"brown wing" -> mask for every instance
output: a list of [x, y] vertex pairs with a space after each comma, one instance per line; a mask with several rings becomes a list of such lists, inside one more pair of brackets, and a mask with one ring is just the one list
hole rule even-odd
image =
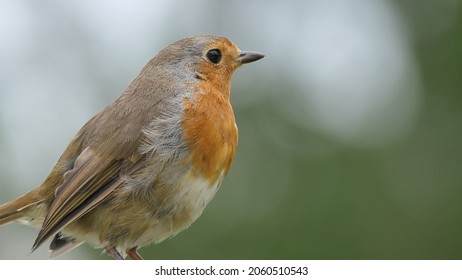
[[128, 96], [125, 95], [92, 119], [80, 130], [73, 142], [79, 143], [80, 149], [75, 153], [70, 153], [66, 151], [72, 149], [72, 142], [65, 152], [66, 157], [57, 162], [70, 161], [73, 154], [76, 158], [73, 162], [73, 166], [62, 175], [62, 183], [55, 188], [55, 194], [41, 228], [32, 248], [32, 252], [45, 241], [71, 223], [96, 207], [115, 189], [122, 183], [118, 178], [123, 164], [125, 172], [128, 167], [132, 173], [141, 166], [141, 156], [137, 151], [143, 128], [152, 116], [149, 111], [137, 112], [128, 107], [129, 102], [120, 102]]
[[97, 156], [90, 148], [86, 148], [77, 158], [73, 168], [65, 174], [63, 183], [56, 190], [56, 196], [50, 206], [46, 217], [43, 223], [42, 228], [32, 248], [34, 250], [50, 237], [58, 233], [66, 226], [75, 220], [81, 217], [95, 207], [121, 183], [118, 179], [118, 174], [120, 170], [121, 160], [113, 160], [103, 159]]
[[[149, 105], [144, 106], [145, 110], [134, 110], [133, 107], [141, 108], [140, 103], [147, 102], [136, 94], [137, 86], [144, 85], [145, 80], [131, 85], [121, 97], [94, 117], [82, 128], [66, 150], [56, 166], [66, 165], [67, 161], [74, 164], [63, 172], [52, 172], [50, 176], [61, 177], [61, 180], [49, 180], [55, 182], [61, 182], [59, 186], [51, 186], [54, 191], [54, 197], [50, 205], [40, 231], [32, 247], [32, 252], [45, 241], [62, 230], [62, 229], [94, 208], [116, 188], [120, 185], [119, 175], [122, 164], [126, 169], [130, 164], [133, 171], [140, 166], [133, 166], [141, 158], [137, 150], [142, 133], [142, 128], [158, 113], [155, 101], [150, 108]], [[151, 99], [162, 99], [166, 96], [155, 95]], [[149, 83], [148, 87], [153, 87], [153, 83]], [[75, 145], [79, 146], [76, 151]]]

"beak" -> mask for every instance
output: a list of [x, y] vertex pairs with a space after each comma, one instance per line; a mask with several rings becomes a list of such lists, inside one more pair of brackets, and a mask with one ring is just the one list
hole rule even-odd
[[242, 51], [238, 57], [237, 56], [236, 61], [242, 64], [250, 63], [258, 60], [264, 57], [264, 54], [256, 52]]

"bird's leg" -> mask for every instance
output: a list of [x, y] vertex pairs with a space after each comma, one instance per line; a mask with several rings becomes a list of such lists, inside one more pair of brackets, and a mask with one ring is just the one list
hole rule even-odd
[[118, 260], [124, 260], [124, 259], [117, 250], [113, 247], [106, 247], [105, 250], [112, 258], [113, 256], [113, 259]]
[[139, 254], [137, 251], [137, 247], [133, 247], [133, 248], [127, 250], [126, 253], [131, 259], [136, 260], [143, 260], [143, 259]]

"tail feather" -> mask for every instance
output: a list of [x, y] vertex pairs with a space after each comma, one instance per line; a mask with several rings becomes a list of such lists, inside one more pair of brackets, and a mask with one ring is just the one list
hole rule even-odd
[[28, 210], [40, 203], [44, 201], [40, 199], [37, 199], [37, 194], [36, 196], [35, 189], [18, 198], [10, 201], [0, 206], [0, 226], [20, 219], [24, 217]]
[[15, 212], [13, 213], [6, 213], [5, 215], [1, 215], [0, 218], [0, 225], [8, 224], [9, 223], [17, 220], [22, 218], [23, 216], [24, 215], [20, 212]]

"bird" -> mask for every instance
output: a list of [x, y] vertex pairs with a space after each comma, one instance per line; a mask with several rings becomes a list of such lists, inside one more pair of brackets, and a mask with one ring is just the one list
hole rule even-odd
[[140, 247], [161, 242], [187, 228], [200, 216], [219, 188], [233, 161], [237, 149], [238, 133], [233, 110], [230, 102], [231, 82], [233, 74], [240, 66], [256, 61], [264, 57], [262, 53], [241, 50], [228, 38], [211, 35], [198, 35], [179, 40], [162, 49], [149, 61], [121, 95], [111, 104], [92, 117], [75, 135], [48, 175], [40, 185], [23, 195], [0, 206], [0, 226], [16, 221], [38, 228], [39, 232], [32, 246], [31, 253], [50, 239], [50, 257], [55, 257], [86, 243], [95, 248], [103, 250], [114, 259], [122, 260], [128, 257], [139, 261], [143, 257], [137, 252]]

